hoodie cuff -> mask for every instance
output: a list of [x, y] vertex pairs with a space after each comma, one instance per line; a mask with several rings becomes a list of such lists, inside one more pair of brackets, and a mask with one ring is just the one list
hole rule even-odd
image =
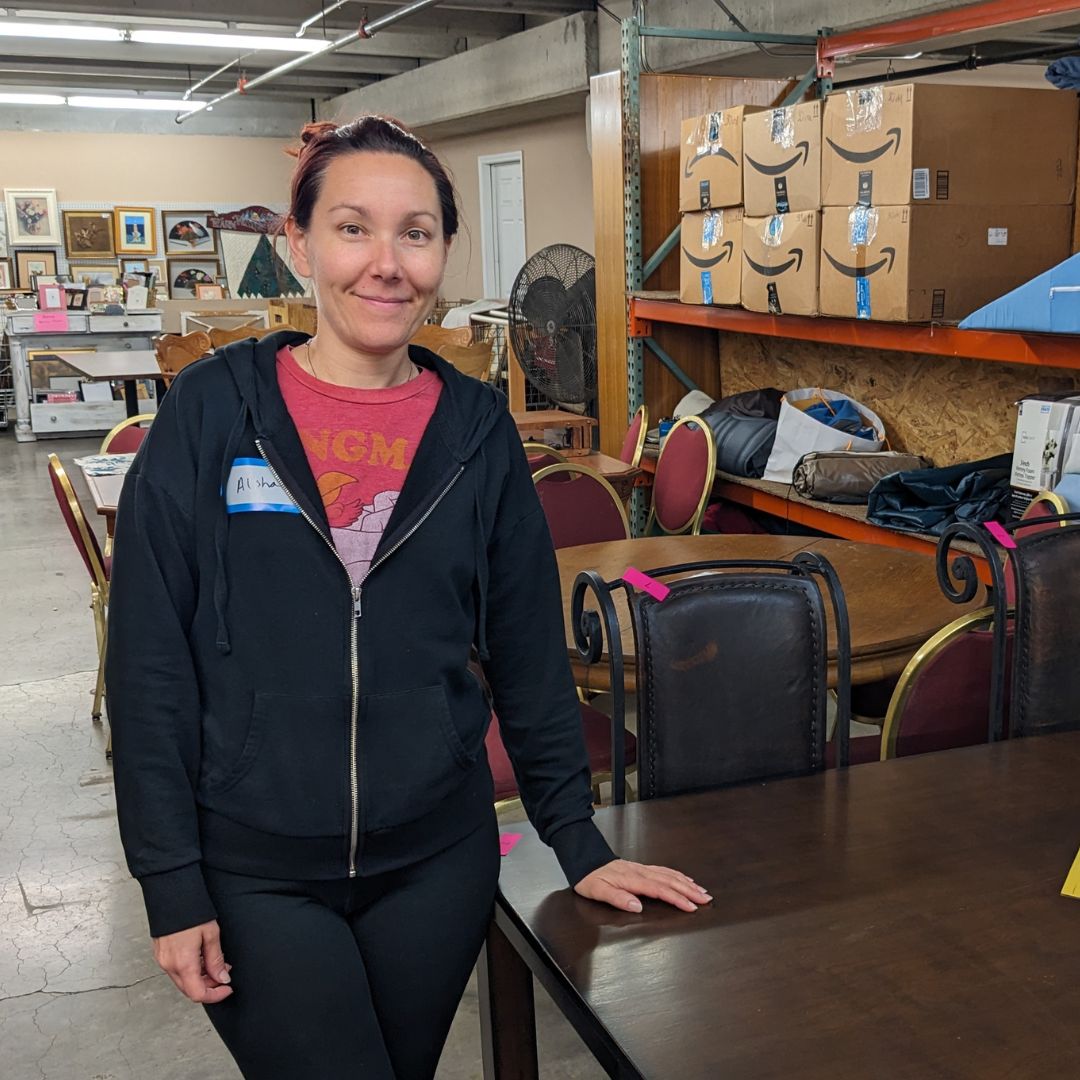
[[596, 869], [618, 858], [599, 831], [592, 819], [571, 823], [561, 828], [552, 835], [549, 842], [571, 887], [575, 886], [580, 880]]
[[139, 878], [149, 922], [150, 935], [155, 938], [174, 933], [215, 920], [217, 914], [206, 887], [200, 863], [192, 863], [176, 869]]

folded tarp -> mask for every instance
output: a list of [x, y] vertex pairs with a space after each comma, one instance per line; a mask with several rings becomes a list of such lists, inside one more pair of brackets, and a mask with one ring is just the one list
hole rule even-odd
[[976, 311], [959, 323], [960, 329], [982, 329], [1061, 333], [1080, 333], [1080, 254], [1073, 256], [1021, 286]]

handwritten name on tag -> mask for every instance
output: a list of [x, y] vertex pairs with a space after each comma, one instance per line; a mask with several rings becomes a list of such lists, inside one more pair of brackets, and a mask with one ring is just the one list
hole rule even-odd
[[299, 509], [285, 490], [278, 484], [266, 462], [259, 458], [236, 458], [230, 471], [224, 493], [228, 513], [255, 512], [280, 512], [298, 514]]

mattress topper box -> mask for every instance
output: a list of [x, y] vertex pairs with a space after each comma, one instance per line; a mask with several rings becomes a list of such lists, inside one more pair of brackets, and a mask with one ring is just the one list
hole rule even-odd
[[814, 101], [745, 115], [743, 129], [743, 180], [745, 213], [750, 216], [763, 217], [772, 214], [816, 210], [821, 206], [821, 188], [820, 183], [822, 102]]
[[1035, 395], [1019, 401], [1010, 480], [1011, 486], [1033, 492], [1053, 489], [1067, 467], [1072, 471], [1080, 471], [1080, 441], [1076, 440], [1080, 426], [1080, 396], [1058, 397], [1046, 395]]
[[745, 115], [761, 111], [759, 106], [738, 106], [683, 120], [681, 125], [680, 154], [679, 211], [686, 212], [710, 208], [737, 207], [743, 203], [742, 171], [743, 167], [743, 124]]
[[680, 298], [683, 303], [737, 305], [740, 301], [741, 290], [742, 230], [743, 211], [740, 207], [687, 213], [682, 217], [680, 244]]
[[747, 309], [774, 314], [816, 315], [818, 311], [818, 281], [820, 214], [817, 210], [743, 219], [743, 252], [741, 294], [742, 305]]
[[1071, 241], [1071, 206], [918, 206], [825, 208], [822, 213], [822, 249], [820, 265], [820, 309], [823, 314], [890, 321], [957, 322], [988, 301], [1047, 269], [1068, 254]]
[[931, 204], [972, 205], [1065, 205], [1073, 202], [1076, 181], [1078, 104], [1076, 95], [1047, 90], [912, 83], [853, 89], [833, 94], [826, 100], [823, 118], [822, 163], [822, 206]]

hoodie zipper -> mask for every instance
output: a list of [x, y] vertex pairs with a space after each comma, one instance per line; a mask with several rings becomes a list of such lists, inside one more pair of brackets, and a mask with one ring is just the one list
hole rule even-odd
[[[359, 790], [357, 754], [359, 693], [358, 623], [361, 616], [361, 587], [353, 584], [350, 572], [340, 554], [318, 525], [303, 508], [289, 490], [266, 455], [260, 439], [256, 438], [255, 445], [276, 483], [292, 501], [303, 518], [324, 542], [344, 571], [348, 581], [353, 608], [353, 614], [350, 620], [350, 635], [351, 705], [349, 738], [350, 756], [349, 777], [351, 806], [348, 875], [352, 879], [357, 876], [356, 861], [359, 833]], [[422, 525], [452, 488], [465, 470], [462, 464], [457, 472], [413, 526], [369, 568], [367, 576], [399, 549]]]

